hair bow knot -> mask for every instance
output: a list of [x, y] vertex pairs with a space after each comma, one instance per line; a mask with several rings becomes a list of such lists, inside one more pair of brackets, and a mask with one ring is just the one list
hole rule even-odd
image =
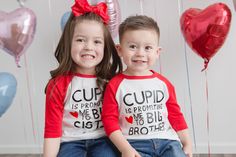
[[86, 13], [92, 12], [100, 16], [105, 24], [108, 24], [109, 20], [109, 16], [107, 12], [107, 7], [106, 3], [102, 2], [101, 2], [95, 6], [91, 6], [87, 1], [88, 0], [75, 0], [75, 4], [71, 7], [72, 9], [72, 13], [73, 11], [74, 16], [78, 16], [82, 15]]

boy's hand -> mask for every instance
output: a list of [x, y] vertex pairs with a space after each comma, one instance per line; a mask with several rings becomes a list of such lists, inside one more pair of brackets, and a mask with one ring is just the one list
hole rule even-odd
[[188, 145], [184, 146], [183, 145], [183, 150], [185, 153], [187, 157], [193, 157], [192, 152], [192, 148], [190, 144], [190, 146]]
[[122, 157], [141, 157], [141, 155], [139, 155], [139, 154], [135, 149], [131, 148], [131, 149], [124, 150], [122, 153], [121, 151]]

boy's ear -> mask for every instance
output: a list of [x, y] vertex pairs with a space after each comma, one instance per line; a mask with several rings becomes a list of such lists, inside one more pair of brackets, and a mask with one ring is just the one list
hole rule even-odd
[[157, 47], [157, 54], [158, 58], [159, 58], [161, 50], [162, 50], [162, 47]]
[[120, 44], [116, 44], [116, 46], [115, 46], [119, 56], [122, 57], [121, 48]]

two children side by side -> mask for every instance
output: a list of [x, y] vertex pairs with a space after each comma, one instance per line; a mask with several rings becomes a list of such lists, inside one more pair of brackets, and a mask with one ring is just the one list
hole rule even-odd
[[[90, 6], [86, 0], [76, 0], [72, 8], [72, 13], [66, 24], [63, 32], [55, 52], [55, 56], [59, 64], [57, 68], [51, 72], [51, 78], [46, 87], [46, 100], [44, 146], [44, 157], [129, 157], [173, 157], [192, 156], [192, 146], [187, 126], [176, 99], [174, 86], [164, 77], [151, 69], [160, 55], [159, 38], [160, 34], [158, 24], [151, 18], [146, 16], [140, 15], [128, 17], [125, 21], [120, 24], [119, 31], [120, 44], [116, 48], [107, 26], [109, 17], [107, 13], [106, 3], [102, 3], [97, 6]], [[121, 59], [126, 64], [127, 68], [123, 71]], [[93, 8], [89, 11], [88, 12], [88, 8]]]

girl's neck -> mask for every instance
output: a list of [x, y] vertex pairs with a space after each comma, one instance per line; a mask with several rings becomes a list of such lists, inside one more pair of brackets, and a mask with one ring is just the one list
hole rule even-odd
[[77, 69], [76, 68], [75, 73], [77, 73], [85, 75], [95, 75], [96, 74], [95, 69]]

